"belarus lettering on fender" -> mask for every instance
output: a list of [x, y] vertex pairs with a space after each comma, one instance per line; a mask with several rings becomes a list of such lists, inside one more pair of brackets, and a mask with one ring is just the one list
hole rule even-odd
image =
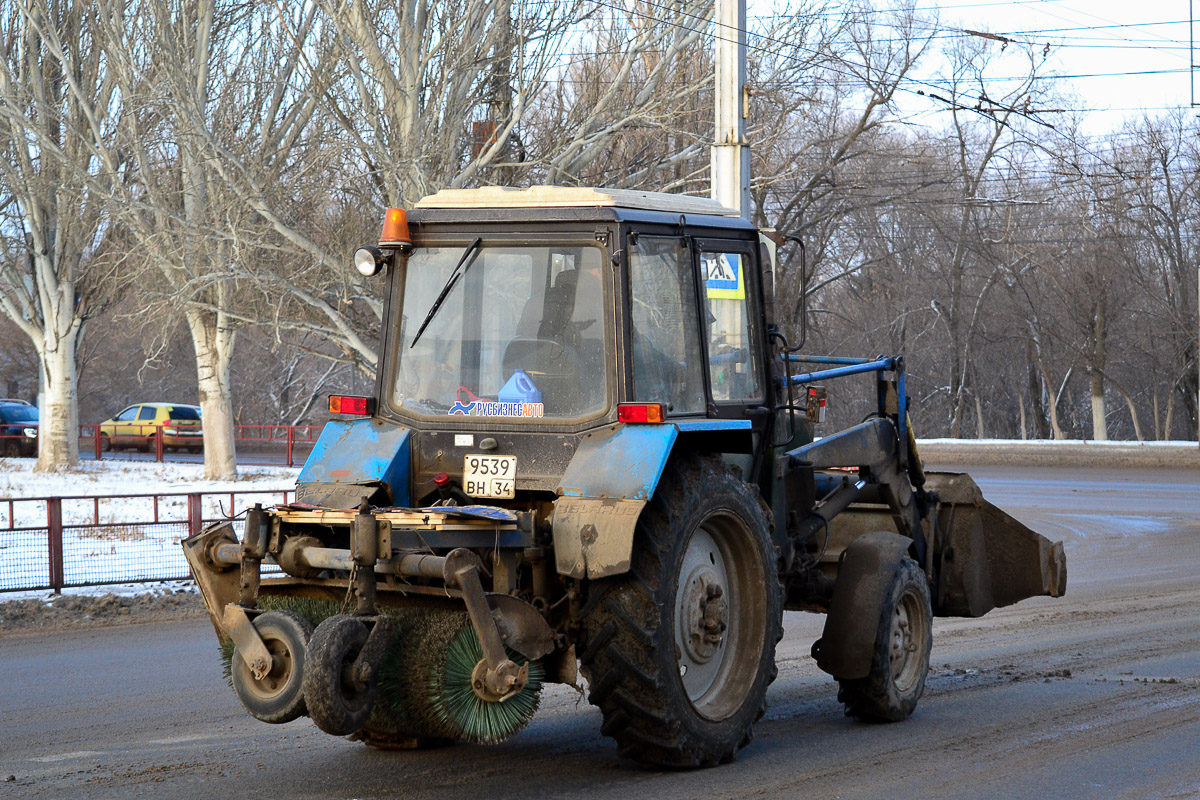
[[540, 418], [544, 416], [544, 403], [516, 402], [501, 402], [477, 400], [465, 403], [456, 400], [447, 415], [495, 416], [504, 417], [521, 417]]

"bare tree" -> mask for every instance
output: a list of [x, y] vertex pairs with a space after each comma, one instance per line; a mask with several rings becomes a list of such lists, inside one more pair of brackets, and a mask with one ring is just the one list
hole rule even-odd
[[[205, 436], [205, 475], [213, 479], [236, 475], [231, 368], [238, 327], [270, 320], [289, 299], [308, 295], [327, 308], [337, 306], [294, 279], [296, 258], [311, 262], [306, 246], [322, 226], [304, 226], [330, 210], [317, 199], [328, 193], [330, 170], [319, 167], [321, 158], [338, 156], [313, 122], [317, 98], [292, 91], [293, 72], [306, 56], [303, 46], [316, 11], [306, 7], [289, 19], [282, 7], [203, 0], [175, 0], [140, 4], [138, 12], [107, 31], [106, 49], [128, 107], [119, 147], [130, 156], [136, 181], [128, 190], [122, 223], [149, 256], [146, 264], [157, 278], [146, 285], [146, 302], [160, 313], [159, 341], [168, 341], [176, 320], [182, 318], [193, 344]], [[340, 312], [330, 313], [344, 341], [362, 342]], [[275, 214], [288, 215], [291, 239], [277, 233]], [[288, 190], [299, 193], [284, 202]]]
[[[754, 176], [751, 189], [758, 222], [807, 241], [808, 275], [802, 275], [798, 248], [783, 248], [776, 292], [784, 322], [794, 329], [799, 325], [801, 284], [819, 274], [828, 278], [862, 268], [838, 242], [840, 230], [857, 210], [881, 207], [897, 192], [912, 188], [878, 184], [880, 161], [872, 156], [889, 151], [889, 130], [895, 121], [892, 103], [900, 86], [907, 81], [930, 43], [927, 22], [918, 17], [914, 3], [906, 2], [897, 7], [888, 22], [880, 22], [867, 6], [851, 4], [839, 13], [831, 6], [791, 14], [766, 39], [753, 65], [755, 92], [750, 131]], [[830, 283], [823, 281], [811, 286], [814, 302], [821, 302], [821, 290]], [[842, 259], [831, 258], [836, 250]]]
[[1120, 186], [1119, 200], [1124, 224], [1122, 242], [1126, 266], [1135, 283], [1143, 315], [1139, 330], [1147, 334], [1144, 353], [1159, 374], [1144, 378], [1153, 384], [1155, 418], [1159, 416], [1158, 385], [1164, 383], [1166, 409], [1159, 429], [1162, 438], [1170, 438], [1176, 401], [1181, 405], [1190, 423], [1187, 436], [1196, 430], [1197, 417], [1198, 359], [1196, 330], [1197, 312], [1197, 221], [1200, 217], [1200, 176], [1195, 169], [1200, 160], [1196, 122], [1177, 111], [1157, 119], [1144, 119], [1119, 132], [1123, 146], [1114, 149], [1113, 163], [1108, 170]]
[[952, 357], [949, 364], [950, 436], [961, 437], [971, 395], [971, 369], [978, 326], [986, 296], [1000, 276], [1005, 261], [990, 257], [979, 247], [982, 229], [988, 227], [986, 218], [1009, 199], [989, 197], [987, 180], [997, 167], [1004, 168], [1006, 159], [1016, 159], [1008, 151], [1026, 146], [1030, 143], [1020, 132], [1021, 123], [1026, 122], [1029, 100], [1035, 95], [1041, 58], [1031, 47], [1020, 51], [1011, 60], [1018, 60], [1025, 66], [1024, 77], [997, 93], [989, 93], [988, 68], [999, 55], [990, 39], [957, 40], [951, 50], [947, 96], [938, 100], [946, 105], [954, 134], [953, 153], [947, 155], [954, 166], [959, 202], [956, 215], [947, 220], [943, 232], [951, 248], [945, 276], [950, 285], [945, 309]]
[[687, 0], [676, 3], [637, 2], [599, 5], [572, 37], [574, 48], [558, 73], [545, 77], [546, 90], [541, 93], [526, 124], [533, 180], [551, 184], [607, 186], [696, 193], [708, 192], [709, 148], [712, 137], [712, 85], [713, 65], [710, 40], [721, 33], [712, 29], [713, 0]]
[[123, 188], [120, 224], [145, 256], [143, 278], [139, 283], [152, 322], [144, 328], [166, 343], [180, 316], [188, 329], [194, 349], [205, 442], [205, 476], [211, 479], [235, 477], [236, 469], [229, 377], [236, 331], [227, 313], [232, 288], [225, 265], [238, 257], [239, 239], [229, 231], [238, 229], [238, 208], [228, 203], [211, 168], [204, 140], [189, 133], [186, 121], [196, 115], [213, 117], [215, 101], [222, 99], [214, 84], [232, 94], [231, 82], [222, 83], [211, 74], [222, 37], [234, 36], [237, 13], [227, 9], [219, 13], [213, 1], [134, 4], [128, 16], [107, 18], [102, 46], [125, 107], [117, 141], [104, 151], [106, 160], [128, 159], [133, 180]]
[[119, 166], [99, 159], [96, 150], [110, 140], [120, 102], [95, 36], [101, 11], [96, 7], [54, 0], [10, 0], [0, 3], [0, 311], [28, 337], [39, 358], [40, 449], [36, 469], [46, 472], [78, 463], [78, 408], [76, 390], [76, 354], [86, 321], [102, 307], [105, 292], [113, 289], [105, 265], [105, 244], [111, 231], [107, 185], [120, 181]]

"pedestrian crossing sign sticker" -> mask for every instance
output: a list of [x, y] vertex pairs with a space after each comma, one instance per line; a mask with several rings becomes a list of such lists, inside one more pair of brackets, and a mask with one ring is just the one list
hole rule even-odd
[[728, 299], [745, 300], [744, 271], [742, 267], [742, 255], [737, 253], [703, 253], [702, 260], [706, 283], [706, 296], [710, 299]]

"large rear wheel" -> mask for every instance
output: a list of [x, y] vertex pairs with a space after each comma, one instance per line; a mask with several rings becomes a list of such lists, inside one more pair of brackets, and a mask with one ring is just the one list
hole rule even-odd
[[869, 721], [900, 721], [912, 714], [923, 692], [928, 671], [932, 641], [932, 620], [930, 594], [926, 577], [914, 560], [906, 557], [900, 562], [885, 598], [878, 623], [875, 647], [870, 671], [865, 678], [839, 681], [840, 687], [838, 698], [844, 705], [847, 715]]
[[672, 462], [638, 523], [629, 573], [592, 582], [583, 615], [585, 646], [580, 659], [589, 684], [589, 700], [604, 713], [603, 733], [617, 740], [620, 755], [651, 766], [698, 767], [730, 761], [752, 738], [752, 726], [764, 713], [766, 688], [776, 675], [773, 653], [781, 632], [781, 597], [767, 513], [754, 488], [716, 457], [686, 457]]

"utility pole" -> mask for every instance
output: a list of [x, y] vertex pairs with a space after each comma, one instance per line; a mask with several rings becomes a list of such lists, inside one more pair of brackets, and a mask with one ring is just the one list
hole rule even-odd
[[715, 138], [711, 153], [711, 197], [724, 205], [740, 212], [743, 217], [749, 219], [751, 213], [750, 188], [750, 153], [745, 134], [746, 121], [749, 115], [749, 93], [746, 84], [746, 0], [716, 0], [714, 47], [715, 75]]

